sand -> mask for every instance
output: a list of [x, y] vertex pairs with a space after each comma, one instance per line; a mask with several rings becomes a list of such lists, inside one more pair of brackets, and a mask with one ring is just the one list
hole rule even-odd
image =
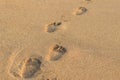
[[120, 9], [119, 11], [120, 5], [120, 0], [63, 0], [0, 0], [0, 80], [120, 80], [120, 23]]

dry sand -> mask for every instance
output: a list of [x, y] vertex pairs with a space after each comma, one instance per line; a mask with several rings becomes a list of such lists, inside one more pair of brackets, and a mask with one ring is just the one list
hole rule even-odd
[[120, 80], [120, 9], [120, 0], [0, 0], [0, 80]]

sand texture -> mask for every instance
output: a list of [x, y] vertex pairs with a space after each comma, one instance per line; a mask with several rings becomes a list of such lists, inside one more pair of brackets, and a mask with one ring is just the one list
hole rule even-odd
[[120, 80], [120, 0], [0, 0], [0, 80]]

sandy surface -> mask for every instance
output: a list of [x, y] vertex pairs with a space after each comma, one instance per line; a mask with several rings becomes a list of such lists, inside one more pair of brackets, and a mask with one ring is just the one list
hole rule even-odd
[[[120, 0], [93, 0], [89, 1], [81, 0], [0, 0], [0, 80], [120, 80], [120, 22]], [[82, 6], [82, 11], [81, 9]]]

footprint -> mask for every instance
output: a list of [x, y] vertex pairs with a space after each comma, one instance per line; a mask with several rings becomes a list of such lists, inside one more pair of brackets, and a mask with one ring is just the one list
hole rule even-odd
[[84, 7], [80, 7], [78, 8], [74, 11], [74, 15], [82, 15], [83, 14], [88, 10]]
[[51, 33], [56, 31], [58, 27], [59, 26], [63, 23], [60, 22], [53, 22], [49, 24], [45, 27], [45, 31]]
[[21, 78], [31, 78], [36, 75], [37, 72], [41, 70], [40, 69], [42, 62], [38, 59], [40, 58], [35, 58], [29, 57], [31, 58], [27, 58], [24, 60], [20, 62], [22, 63], [18, 65], [20, 66], [16, 66], [16, 69], [14, 66], [16, 65], [13, 65], [10, 67], [14, 69], [11, 69], [10, 73], [15, 77], [18, 78], [18, 77]]
[[42, 57], [40, 56], [35, 56], [37, 55], [31, 56], [27, 55], [27, 57], [23, 56], [25, 55], [20, 54], [21, 50], [19, 51], [15, 52], [17, 53], [12, 54], [9, 61], [11, 61], [7, 63], [9, 63], [8, 68], [8, 72], [12, 77], [19, 78], [31, 78], [37, 76], [35, 75], [39, 75], [37, 74], [41, 71]]
[[19, 74], [21, 78], [30, 78], [35, 75], [36, 72], [40, 70], [41, 62], [38, 58], [28, 58], [27, 60], [26, 58], [22, 65], [20, 70]]
[[48, 61], [54, 61], [58, 60], [62, 57], [65, 52], [66, 54], [66, 49], [63, 47], [57, 44], [53, 46], [52, 46], [49, 51], [49, 53], [46, 58]]
[[83, 0], [86, 1], [92, 1], [90, 0]]

